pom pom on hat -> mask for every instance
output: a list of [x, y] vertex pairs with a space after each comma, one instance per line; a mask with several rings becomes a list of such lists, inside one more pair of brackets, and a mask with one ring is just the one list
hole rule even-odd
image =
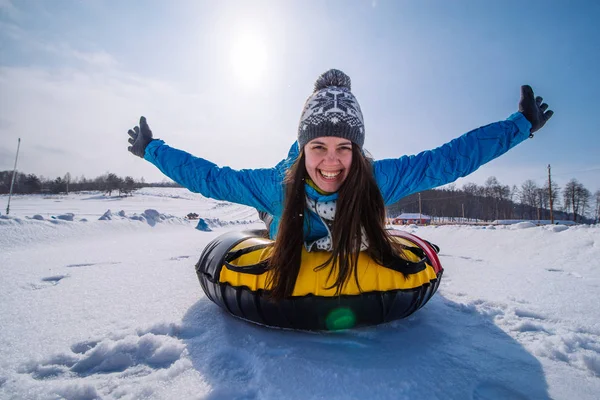
[[333, 86], [342, 88], [346, 88], [349, 92], [351, 89], [351, 81], [350, 77], [341, 71], [336, 69], [332, 69], [320, 75], [315, 82], [314, 89], [313, 93], [325, 88]]
[[349, 76], [337, 69], [331, 69], [320, 75], [315, 83], [313, 92], [306, 102], [300, 120], [298, 131], [298, 144], [301, 149], [310, 141], [319, 137], [338, 137], [350, 140], [362, 149], [364, 142], [365, 133], [362, 112], [358, 103], [351, 91], [351, 80]]

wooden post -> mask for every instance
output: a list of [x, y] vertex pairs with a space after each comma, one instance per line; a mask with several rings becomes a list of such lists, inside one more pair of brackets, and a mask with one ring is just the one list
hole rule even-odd
[[422, 224], [422, 217], [421, 213], [422, 215], [421, 198], [421, 193], [418, 194], [419, 200], [419, 224]]
[[21, 141], [20, 137], [18, 140], [18, 144], [13, 173], [10, 188], [8, 202], [7, 206], [6, 213], [8, 216], [10, 209], [10, 202], [12, 194], [15, 179], [16, 175], [16, 170], [18, 157], [20, 146], [20, 139]]
[[548, 166], [548, 174], [549, 194], [550, 214], [551, 224], [554, 225], [553, 210], [552, 188], [551, 183], [552, 185], [551, 178], [551, 167], [549, 163]]

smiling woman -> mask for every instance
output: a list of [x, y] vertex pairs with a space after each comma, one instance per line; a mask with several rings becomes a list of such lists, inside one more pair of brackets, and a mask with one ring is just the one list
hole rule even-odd
[[231, 61], [231, 66], [234, 74], [239, 81], [245, 85], [252, 86], [257, 84], [265, 72], [267, 63], [267, 48], [265, 40], [260, 36], [251, 32], [241, 32], [235, 39], [232, 46], [230, 55]]

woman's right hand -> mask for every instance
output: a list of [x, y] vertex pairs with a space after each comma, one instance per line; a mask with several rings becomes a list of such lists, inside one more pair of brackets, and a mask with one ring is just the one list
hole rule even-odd
[[545, 124], [552, 116], [555, 113], [551, 110], [547, 110], [549, 105], [543, 102], [543, 98], [539, 96], [535, 97], [531, 86], [527, 85], [523, 85], [521, 88], [521, 98], [519, 104], [519, 110], [531, 124], [530, 137], [533, 137], [533, 133], [542, 128]]
[[129, 129], [128, 133], [130, 137], [127, 141], [132, 145], [128, 147], [128, 151], [139, 157], [144, 158], [146, 146], [153, 140], [152, 133], [148, 125], [144, 116], [140, 117], [140, 118], [139, 126], [135, 126], [133, 130]]

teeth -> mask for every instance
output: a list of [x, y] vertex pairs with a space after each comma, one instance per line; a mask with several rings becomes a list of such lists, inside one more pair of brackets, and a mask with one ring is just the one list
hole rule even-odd
[[320, 170], [320, 172], [325, 178], [329, 178], [329, 179], [337, 177], [341, 172], [342, 171], [332, 172], [327, 172]]

